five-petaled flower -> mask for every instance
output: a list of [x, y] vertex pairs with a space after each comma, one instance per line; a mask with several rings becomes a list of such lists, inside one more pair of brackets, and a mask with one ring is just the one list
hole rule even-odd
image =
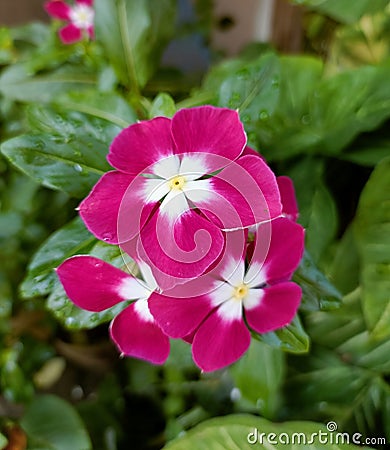
[[170, 347], [168, 337], [162, 332], [149, 311], [148, 302], [157, 286], [148, 266], [138, 260], [138, 266], [143, 277], [143, 281], [95, 257], [84, 255], [78, 255], [65, 260], [57, 269], [57, 274], [68, 296], [74, 304], [81, 308], [89, 311], [100, 312], [112, 307], [117, 304], [129, 300], [135, 300], [123, 309], [112, 321], [110, 327], [111, 338], [116, 344], [122, 354], [143, 359], [156, 364], [161, 364], [167, 359]]
[[62, 0], [52, 0], [45, 3], [45, 8], [49, 15], [54, 18], [69, 22], [67, 25], [60, 29], [59, 35], [63, 43], [70, 44], [79, 41], [86, 35], [93, 39], [94, 35], [94, 28], [93, 24], [94, 18], [93, 0], [75, 0], [75, 4], [71, 6]]
[[[246, 151], [246, 136], [237, 112], [229, 109], [208, 106], [179, 110], [172, 118], [159, 117], [134, 124], [123, 130], [114, 140], [107, 159], [116, 170], [106, 173], [95, 186], [89, 195], [80, 205], [80, 214], [88, 229], [98, 238], [113, 244], [119, 244], [129, 254], [143, 260], [151, 267], [160, 287], [166, 289], [200, 275], [209, 269], [226, 249], [225, 231], [239, 229], [270, 220], [281, 215], [280, 195], [275, 176], [263, 159]], [[129, 250], [135, 248], [135, 256]]]
[[221, 271], [214, 273], [210, 272], [210, 288], [208, 293], [194, 297], [186, 297], [186, 291], [190, 296], [194, 289], [195, 281], [177, 287], [177, 298], [173, 297], [174, 293], [170, 292], [169, 297], [156, 293], [150, 300], [149, 306], [152, 314], [165, 333], [173, 338], [183, 338], [191, 342], [194, 361], [203, 371], [213, 371], [224, 367], [236, 361], [248, 349], [251, 338], [250, 330], [260, 334], [270, 332], [288, 325], [296, 314], [301, 298], [301, 288], [290, 280], [301, 259], [304, 245], [304, 232], [303, 227], [284, 217], [259, 226], [255, 236], [255, 245], [249, 265], [246, 269], [245, 255], [230, 255]]

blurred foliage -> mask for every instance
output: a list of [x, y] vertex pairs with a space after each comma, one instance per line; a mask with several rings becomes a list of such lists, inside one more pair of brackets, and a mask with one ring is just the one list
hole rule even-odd
[[[57, 37], [58, 23], [47, 25], [33, 23], [20, 27], [0, 29], [0, 306], [0, 449], [74, 450], [169, 449], [251, 448], [246, 436], [257, 429], [267, 433], [326, 433], [325, 423], [336, 421], [339, 431], [370, 437], [383, 437], [390, 441], [390, 269], [390, 159], [389, 119], [390, 115], [390, 8], [388, 0], [293, 0], [305, 9], [305, 53], [294, 57], [276, 53], [270, 45], [253, 43], [236, 58], [212, 61], [200, 84], [177, 68], [162, 68], [160, 58], [175, 33], [199, 33], [208, 45], [213, 20], [210, 0], [196, 2], [196, 19], [190, 24], [176, 24], [177, 3], [173, 0], [96, 0], [96, 40], [63, 46]], [[159, 368], [138, 360], [120, 359], [108, 338], [107, 324], [119, 308], [100, 313], [81, 311], [68, 300], [53, 271], [65, 258], [77, 254], [93, 254], [120, 268], [125, 263], [117, 248], [96, 240], [85, 228], [74, 209], [109, 166], [106, 157], [111, 140], [123, 128], [136, 121], [161, 115], [171, 117], [177, 109], [206, 103], [238, 109], [251, 146], [263, 154], [278, 175], [289, 175], [294, 181], [300, 212], [299, 222], [306, 228], [306, 253], [293, 279], [303, 288], [303, 299], [299, 315], [289, 326], [253, 340], [249, 352], [230, 369], [203, 375], [193, 364], [187, 343], [174, 340], [167, 364]], [[347, 448], [337, 443], [316, 448]], [[372, 448], [387, 448], [379, 440]], [[256, 442], [257, 448], [271, 448]]]

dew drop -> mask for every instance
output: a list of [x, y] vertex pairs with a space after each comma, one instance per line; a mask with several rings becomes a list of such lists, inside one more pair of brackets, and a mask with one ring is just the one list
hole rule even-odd
[[110, 233], [105, 233], [103, 236], [103, 241], [108, 242], [112, 240], [114, 236]]
[[280, 84], [279, 80], [276, 76], [275, 78], [273, 78], [271, 82], [271, 86], [274, 88], [279, 88], [279, 84]]
[[65, 325], [68, 327], [70, 327], [74, 326], [75, 322], [76, 322], [74, 318], [72, 317], [67, 317], [65, 320]]
[[311, 120], [310, 116], [308, 114], [301, 116], [301, 120], [302, 124], [306, 125], [310, 124]]
[[83, 170], [83, 169], [80, 164], [75, 164], [74, 166], [74, 170], [77, 172], [81, 173]]
[[269, 114], [267, 110], [263, 110], [261, 111], [260, 111], [259, 115], [259, 119], [262, 120], [267, 120], [269, 118]]

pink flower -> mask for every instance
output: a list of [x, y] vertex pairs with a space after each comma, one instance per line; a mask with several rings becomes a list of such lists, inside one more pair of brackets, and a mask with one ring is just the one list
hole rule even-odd
[[70, 44], [81, 40], [85, 34], [92, 38], [94, 37], [94, 32], [93, 23], [94, 17], [93, 0], [75, 0], [75, 4], [71, 6], [66, 3], [62, 0], [53, 0], [46, 2], [44, 6], [49, 15], [54, 18], [70, 22], [69, 24], [60, 29], [59, 34], [63, 43]]
[[117, 169], [104, 175], [80, 206], [80, 214], [88, 229], [98, 238], [114, 244], [118, 244], [130, 254], [135, 250], [136, 256], [150, 265], [161, 288], [166, 289], [200, 275], [210, 268], [221, 255], [226, 243], [224, 232], [249, 226], [281, 216], [280, 196], [275, 176], [261, 157], [243, 153], [246, 143], [246, 136], [236, 111], [208, 106], [179, 110], [172, 119], [160, 117], [134, 124], [123, 130], [113, 141], [108, 158], [111, 165]]
[[149, 268], [140, 261], [138, 265], [145, 281], [140, 280], [117, 268], [95, 257], [81, 255], [72, 257], [64, 261], [57, 269], [57, 274], [68, 296], [74, 304], [81, 308], [89, 311], [100, 312], [128, 299], [136, 300], [124, 308], [112, 321], [110, 327], [111, 338], [124, 355], [140, 358], [156, 364], [161, 364], [167, 359], [169, 352], [169, 340], [156, 323], [149, 310], [148, 302], [157, 286]]
[[302, 257], [304, 242], [304, 231], [301, 226], [286, 218], [279, 218], [269, 223], [263, 224], [258, 228], [253, 256], [247, 269], [244, 256], [231, 254], [222, 270], [212, 274], [211, 288], [208, 293], [195, 297], [187, 298], [195, 290], [196, 281], [176, 287], [176, 296], [181, 298], [174, 298], [173, 291], [165, 293], [170, 297], [157, 293], [150, 300], [149, 306], [152, 314], [165, 333], [173, 338], [184, 338], [192, 343], [192, 352], [195, 363], [204, 371], [213, 371], [229, 365], [241, 357], [250, 345], [251, 330], [257, 333], [266, 333], [283, 327], [291, 322], [299, 306], [301, 298], [301, 288], [290, 280]]

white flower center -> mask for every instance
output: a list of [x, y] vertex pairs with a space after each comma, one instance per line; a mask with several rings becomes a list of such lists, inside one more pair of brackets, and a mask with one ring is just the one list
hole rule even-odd
[[83, 4], [77, 4], [71, 9], [70, 14], [70, 20], [77, 28], [82, 29], [87, 29], [93, 26], [94, 12], [93, 8], [87, 5]]

